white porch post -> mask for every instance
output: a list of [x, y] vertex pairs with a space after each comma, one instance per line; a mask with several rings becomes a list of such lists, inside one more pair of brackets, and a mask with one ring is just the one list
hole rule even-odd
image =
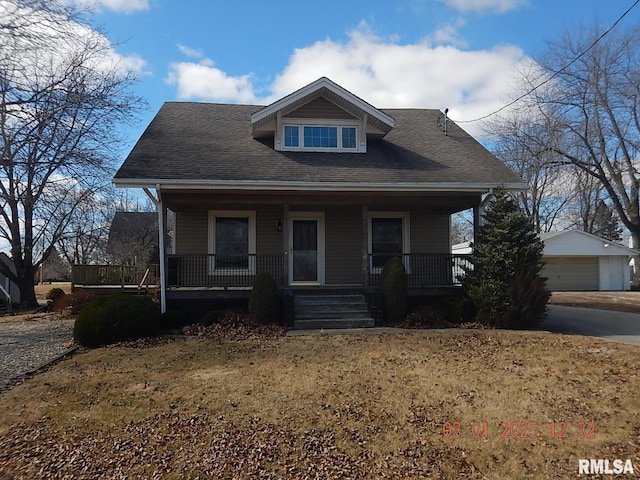
[[160, 185], [156, 185], [156, 197], [145, 187], [144, 190], [147, 195], [155, 205], [158, 213], [159, 257], [160, 293], [160, 301], [161, 313], [166, 313], [166, 241], [165, 243], [166, 235], [167, 213], [163, 205], [160, 187]]

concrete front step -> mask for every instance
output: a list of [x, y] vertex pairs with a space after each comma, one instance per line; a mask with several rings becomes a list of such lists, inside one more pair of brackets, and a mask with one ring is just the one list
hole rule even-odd
[[347, 304], [353, 304], [366, 305], [366, 303], [363, 295], [346, 294], [344, 295], [296, 295], [294, 298], [295, 303], [301, 305], [324, 305]]
[[369, 315], [364, 295], [354, 294], [299, 294], [294, 296], [294, 329], [325, 329], [374, 327], [374, 321]]
[[370, 318], [359, 318], [355, 319], [332, 319], [310, 320], [296, 320], [293, 327], [297, 330], [311, 330], [334, 329], [365, 328], [370, 328], [374, 327], [374, 320]]
[[341, 309], [317, 310], [295, 310], [295, 320], [317, 319], [350, 318], [369, 318], [369, 312], [365, 309]]

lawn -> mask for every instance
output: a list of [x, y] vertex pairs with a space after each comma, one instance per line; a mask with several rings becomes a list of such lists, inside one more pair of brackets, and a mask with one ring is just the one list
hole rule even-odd
[[120, 346], [86, 351], [60, 363], [0, 396], [0, 478], [284, 478], [397, 479], [408, 478], [537, 479], [578, 478], [578, 458], [631, 459], [637, 475], [640, 470], [640, 379], [640, 348], [593, 339], [527, 332], [441, 330], [412, 333], [300, 336], [235, 341], [215, 339], [181, 339], [148, 346]]

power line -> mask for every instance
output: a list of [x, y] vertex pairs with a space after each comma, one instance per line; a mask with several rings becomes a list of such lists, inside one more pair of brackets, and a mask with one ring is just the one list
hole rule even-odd
[[456, 121], [456, 123], [470, 123], [483, 120], [497, 114], [515, 104], [552, 80], [567, 69], [587, 53], [608, 34], [615, 28], [630, 11], [640, 3], [640, 0], [636, 0], [614, 23], [582, 52], [561, 69], [557, 71], [547, 79], [542, 82], [504, 106], [484, 116], [469, 120]]

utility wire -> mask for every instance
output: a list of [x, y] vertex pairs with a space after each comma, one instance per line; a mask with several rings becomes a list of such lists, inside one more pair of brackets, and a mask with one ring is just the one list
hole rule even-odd
[[456, 123], [470, 123], [480, 121], [488, 118], [499, 113], [509, 107], [515, 104], [552, 80], [567, 69], [587, 53], [620, 23], [625, 16], [635, 7], [640, 3], [640, 0], [636, 0], [614, 23], [582, 52], [561, 69], [553, 73], [550, 77], [504, 106], [484, 116], [469, 120], [456, 121]]

